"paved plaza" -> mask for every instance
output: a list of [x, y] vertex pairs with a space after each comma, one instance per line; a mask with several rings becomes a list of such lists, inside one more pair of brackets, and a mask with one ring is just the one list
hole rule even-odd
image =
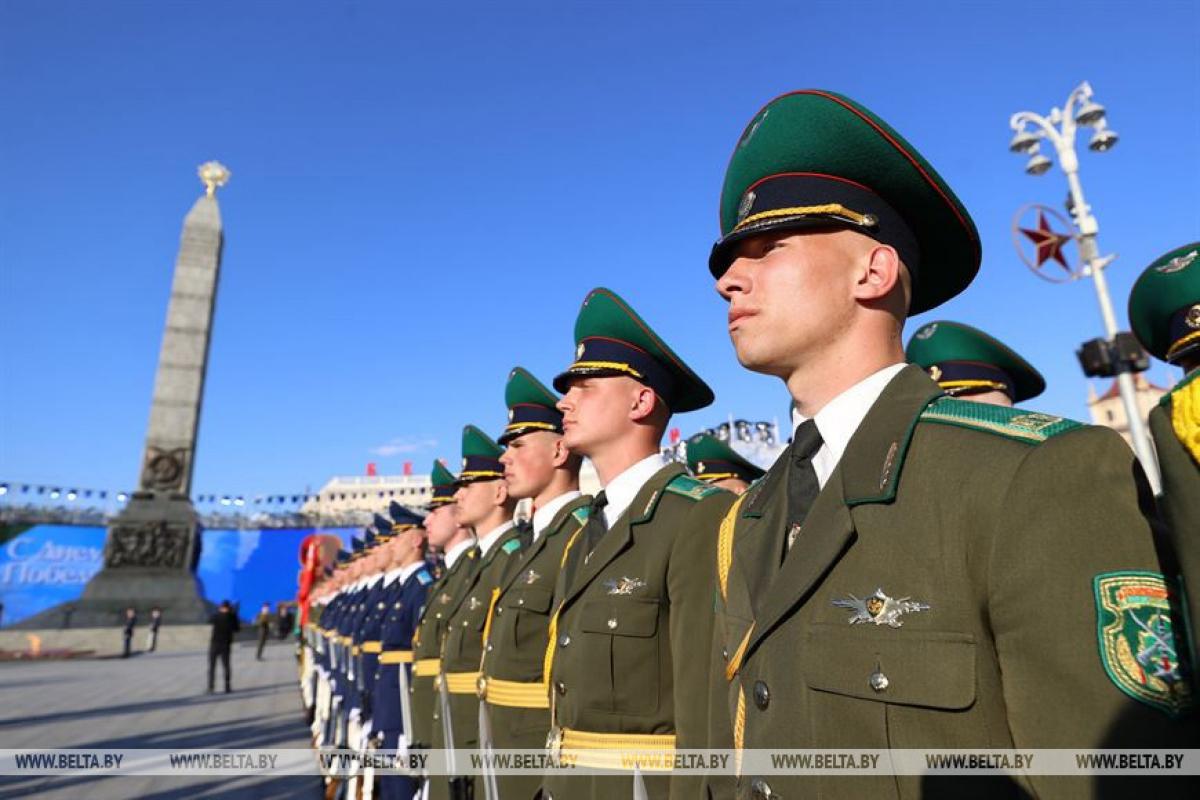
[[[125, 658], [0, 664], [0, 748], [76, 748], [99, 749], [138, 748], [307, 748], [310, 744], [297, 689], [297, 665], [292, 642], [271, 642], [261, 662], [255, 660], [255, 643], [236, 643], [233, 652], [233, 693], [224, 694], [218, 672], [217, 694], [206, 695], [206, 652], [147, 653]], [[220, 798], [320, 798], [319, 777], [94, 777], [78, 776], [0, 777], [0, 795], [5, 797], [74, 798]]]

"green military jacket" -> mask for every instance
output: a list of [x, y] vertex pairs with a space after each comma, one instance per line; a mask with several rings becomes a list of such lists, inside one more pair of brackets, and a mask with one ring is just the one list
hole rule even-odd
[[[1197, 687], [1197, 637], [1200, 633], [1200, 465], [1180, 439], [1172, 421], [1172, 415], [1181, 411], [1173, 403], [1185, 390], [1196, 396], [1200, 371], [1185, 379], [1150, 412], [1149, 422], [1162, 475], [1163, 493], [1159, 500], [1161, 514], [1170, 531], [1175, 553], [1178, 559], [1189, 626], [1193, 685]], [[1200, 422], [1195, 416], [1200, 410], [1196, 408], [1184, 426], [1193, 429], [1192, 436], [1200, 436], [1200, 431], [1195, 431]]]
[[[947, 398], [919, 368], [910, 366], [895, 376], [859, 425], [784, 560], [790, 450], [746, 493], [719, 534], [716, 644], [729, 676], [727, 719], [747, 757], [759, 748], [1070, 748], [1195, 746], [1194, 734], [1177, 721], [1189, 702], [1172, 639], [1167, 594], [1155, 548], [1156, 527], [1150, 493], [1132, 452], [1115, 432], [1039, 413]], [[965, 786], [935, 777], [758, 775], [746, 768], [735, 786], [737, 797], [828, 797], [1017, 796], [1094, 796], [1093, 779], [1058, 777], [975, 778]], [[1139, 638], [1146, 623], [1157, 632], [1150, 648]]]
[[412, 740], [427, 747], [433, 747], [435, 730], [440, 737], [440, 716], [435, 678], [437, 674], [417, 675], [417, 663], [435, 661], [440, 658], [440, 648], [450, 614], [449, 608], [457, 603], [465, 589], [466, 580], [478, 565], [478, 548], [472, 545], [455, 562], [452, 568], [446, 570], [442, 576], [430, 586], [425, 605], [414, 635], [414, 674], [410, 683], [411, 709], [414, 731]]
[[[532, 687], [545, 703], [540, 707], [521, 707], [493, 702], [492, 696], [500, 690], [485, 689], [495, 749], [540, 749], [545, 745], [550, 723], [547, 697], [542, 683], [552, 599], [566, 544], [586, 521], [591, 498], [585, 495], [568, 502], [558, 511], [539, 537], [522, 552], [501, 584], [481, 667], [488, 688], [495, 679]], [[542, 782], [538, 774], [501, 774], [496, 777], [501, 797], [531, 798]]]
[[[691, 478], [680, 464], [670, 463], [655, 473], [597, 544], [590, 558], [571, 550], [556, 585], [555, 638], [549, 675], [554, 736], [569, 732], [674, 735], [676, 748], [697, 748], [705, 745], [708, 713], [708, 670], [695, 667], [705, 663], [713, 618], [715, 532], [734, 495]], [[547, 775], [542, 788], [552, 800], [623, 797], [631, 794], [631, 773], [612, 777], [570, 776], [564, 771]], [[647, 774], [649, 797], [695, 798], [700, 790], [698, 779]]]
[[[463, 593], [456, 604], [451, 607], [442, 647], [442, 667], [444, 675], [458, 676], [469, 675], [469, 693], [452, 692], [449, 696], [455, 748], [473, 748], [478, 746], [479, 702], [476, 690], [482, 655], [482, 637], [493, 590], [502, 580], [512, 560], [519, 557], [521, 543], [518, 529], [513, 527], [501, 535], [486, 555], [480, 555], [478, 566], [466, 580]], [[435, 748], [444, 746], [442, 733], [439, 728], [434, 734]]]

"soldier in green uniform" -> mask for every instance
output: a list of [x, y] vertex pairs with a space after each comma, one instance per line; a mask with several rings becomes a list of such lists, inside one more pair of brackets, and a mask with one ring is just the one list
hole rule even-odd
[[[613, 776], [571, 776], [564, 771], [548, 774], [543, 784], [544, 797], [562, 800], [629, 796], [635, 782], [617, 758], [606, 757], [615, 749], [632, 749], [670, 756], [676, 748], [704, 747], [709, 692], [705, 652], [712, 626], [714, 530], [734, 496], [690, 477], [679, 463], [663, 463], [659, 444], [672, 414], [706, 408], [714, 399], [710, 389], [619, 296], [603, 288], [587, 295], [575, 323], [575, 360], [553, 383], [564, 395], [557, 407], [563, 412], [564, 442], [571, 452], [591, 459], [603, 488], [590, 505], [588, 523], [568, 541], [566, 561], [558, 577], [548, 650], [551, 709], [551, 751], [574, 759], [580, 765], [613, 769]], [[648, 797], [696, 798], [699, 784], [646, 766]]]
[[[442, 677], [449, 695], [453, 741], [444, 745], [461, 749], [476, 749], [479, 745], [479, 714], [478, 687], [485, 624], [495, 590], [522, 546], [513, 519], [515, 501], [508, 494], [500, 457], [503, 450], [476, 426], [467, 425], [462, 434], [463, 467], [458, 478], [458, 489], [455, 496], [459, 524], [474, 531], [478, 544], [478, 558], [474, 569], [464, 579], [456, 602], [447, 607], [449, 614], [441, 654]], [[471, 792], [472, 776], [456, 776], [452, 781], [463, 787], [457, 791]], [[435, 731], [435, 747], [440, 742]]]
[[1045, 389], [1045, 379], [1028, 361], [1000, 341], [980, 330], [962, 323], [942, 320], [925, 324], [914, 333], [905, 351], [908, 362], [923, 367], [946, 395], [975, 402], [990, 403], [1009, 407], [1040, 395]]
[[[1192, 663], [1196, 665], [1197, 635], [1200, 631], [1200, 379], [1200, 270], [1200, 241], [1167, 252], [1151, 264], [1136, 281], [1129, 301], [1129, 317], [1136, 337], [1151, 354], [1184, 370], [1184, 378], [1150, 411], [1149, 422], [1162, 475], [1163, 493], [1159, 500], [1160, 509], [1171, 533], [1184, 585], [1185, 606], [1189, 622]], [[1198, 676], [1193, 668], [1194, 685]]]
[[721, 234], [708, 263], [728, 307], [728, 330], [742, 366], [784, 380], [801, 417], [790, 448], [727, 514], [718, 534], [717, 637], [728, 692], [727, 717], [740, 753], [737, 797], [917, 797], [931, 794], [1093, 796], [1096, 780], [1035, 775], [957, 783], [953, 776], [766, 776], [753, 748], [1055, 748], [1195, 746], [1194, 733], [1177, 720], [1191, 703], [1172, 626], [1169, 592], [1155, 549], [1156, 526], [1148, 486], [1131, 450], [1114, 431], [1045, 414], [949, 398], [922, 369], [904, 364], [901, 331], [907, 316], [931, 309], [966, 289], [980, 265], [980, 241], [970, 216], [931, 165], [893, 129], [862, 105], [832, 92], [809, 90], [784, 95], [765, 106], [747, 126], [729, 162], [721, 199]]
[[[441, 669], [440, 650], [451, 608], [456, 603], [461, 588], [477, 562], [478, 553], [472, 532], [459, 524], [454, 496], [457, 489], [457, 479], [439, 462], [435, 462], [432, 471], [432, 496], [425, 524], [429, 544], [442, 550], [444, 563], [441, 576], [431, 585], [413, 640], [414, 661], [412, 682], [410, 686], [415, 744], [419, 747], [442, 747], [442, 722], [438, 699], [438, 682]], [[445, 795], [445, 779], [430, 780], [430, 787]]]
[[[562, 437], [562, 413], [555, 407], [559, 398], [524, 369], [516, 367], [509, 376], [505, 393], [509, 421], [499, 441], [506, 449], [501, 459], [510, 497], [533, 501], [531, 540], [498, 587], [499, 595], [487, 624], [479, 694], [489, 721], [493, 748], [535, 750], [544, 747], [550, 726], [548, 693], [544, 673], [552, 597], [567, 540], [584, 524], [590, 499], [578, 491], [581, 458], [568, 452]], [[532, 798], [542, 781], [538, 774], [496, 775], [500, 798]]]
[[708, 434], [697, 434], [687, 441], [686, 454], [688, 468], [696, 478], [739, 495], [743, 494], [752, 482], [761, 477], [765, 471], [742, 456], [727, 444]]

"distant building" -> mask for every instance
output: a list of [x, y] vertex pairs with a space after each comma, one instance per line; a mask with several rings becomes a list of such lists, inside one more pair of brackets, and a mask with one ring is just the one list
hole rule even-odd
[[[1104, 394], [1097, 395], [1093, 383], [1089, 382], [1088, 393], [1088, 405], [1092, 423], [1114, 429], [1132, 446], [1127, 415], [1119, 390], [1118, 382], [1114, 379]], [[1134, 375], [1136, 402], [1141, 420], [1146, 423], [1150, 411], [1168, 390], [1149, 382], [1141, 372]]]
[[334, 476], [301, 507], [301, 513], [317, 516], [325, 516], [357, 511], [386, 513], [386, 509], [391, 501], [413, 508], [421, 508], [429, 502], [431, 495], [431, 480], [429, 474], [421, 475], [374, 476]]

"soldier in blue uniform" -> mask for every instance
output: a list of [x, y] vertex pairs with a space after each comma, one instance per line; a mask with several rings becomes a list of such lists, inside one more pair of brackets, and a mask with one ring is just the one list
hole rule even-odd
[[[396, 753], [402, 757], [407, 755], [410, 731], [405, 730], [405, 720], [411, 726], [410, 698], [402, 693], [411, 684], [412, 640], [418, 617], [425, 603], [428, 588], [434, 580], [425, 562], [426, 536], [419, 517], [411, 512], [404, 512], [410, 519], [397, 521], [393, 510], [394, 536], [388, 546], [392, 567], [384, 578], [391, 589], [380, 636], [380, 654], [374, 676], [373, 705], [373, 739], [379, 750], [385, 753]], [[389, 774], [380, 778], [381, 796], [386, 800], [411, 800], [417, 789], [416, 779], [405, 775]]]

